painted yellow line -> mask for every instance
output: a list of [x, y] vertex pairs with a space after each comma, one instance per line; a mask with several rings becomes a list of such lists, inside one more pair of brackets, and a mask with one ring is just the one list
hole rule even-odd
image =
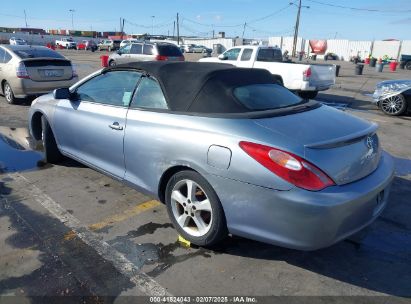
[[89, 225], [88, 228], [93, 231], [99, 230], [114, 223], [121, 222], [129, 218], [139, 214], [153, 208], [158, 206], [162, 204], [159, 201], [155, 200], [152, 200], [145, 202], [126, 210], [119, 214], [116, 214], [105, 219], [97, 223]]

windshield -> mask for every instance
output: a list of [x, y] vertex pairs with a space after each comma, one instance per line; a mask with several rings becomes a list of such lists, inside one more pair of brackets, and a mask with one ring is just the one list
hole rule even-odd
[[241, 86], [234, 89], [233, 93], [237, 100], [243, 104], [246, 107], [252, 111], [265, 110], [270, 110], [293, 106], [302, 103], [303, 99], [294, 94], [285, 88], [279, 85], [275, 84], [252, 84], [254, 85]]
[[38, 58], [43, 57], [52, 58], [65, 59], [65, 57], [54, 51], [49, 49], [40, 49], [30, 48], [32, 49], [18, 50], [14, 50], [15, 54], [18, 56], [22, 59], [31, 58]]

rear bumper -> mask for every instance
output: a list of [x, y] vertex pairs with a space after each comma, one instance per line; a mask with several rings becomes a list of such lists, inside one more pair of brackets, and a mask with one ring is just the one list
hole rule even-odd
[[48, 93], [53, 90], [59, 88], [65, 87], [69, 87], [78, 81], [78, 77], [73, 77], [72, 79], [68, 80], [57, 81], [43, 82], [34, 81], [30, 79], [19, 79], [17, 78], [12, 81], [11, 84], [15, 97], [20, 98], [24, 98], [31, 95], [40, 95]]
[[303, 81], [301, 87], [300, 91], [322, 91], [327, 90], [335, 83], [330, 82], [326, 82], [322, 83], [321, 82], [315, 83], [308, 81]]
[[230, 233], [268, 243], [301, 250], [313, 250], [329, 246], [347, 237], [368, 225], [379, 216], [387, 204], [391, 183], [393, 179], [393, 162], [390, 155], [384, 153], [379, 166], [372, 174], [356, 182], [341, 186], [333, 186], [317, 192], [308, 191], [298, 188], [294, 188], [289, 191], [278, 191], [217, 177], [210, 177], [212, 185], [218, 194], [224, 209]]

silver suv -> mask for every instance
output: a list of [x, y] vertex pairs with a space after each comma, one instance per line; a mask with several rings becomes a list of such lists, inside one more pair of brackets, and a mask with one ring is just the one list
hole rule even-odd
[[143, 42], [139, 43], [133, 43], [125, 46], [121, 48], [117, 52], [110, 55], [108, 62], [110, 66], [114, 66], [118, 64], [140, 61], [184, 61], [185, 59], [179, 47], [171, 43], [159, 42], [154, 43], [150, 42]]

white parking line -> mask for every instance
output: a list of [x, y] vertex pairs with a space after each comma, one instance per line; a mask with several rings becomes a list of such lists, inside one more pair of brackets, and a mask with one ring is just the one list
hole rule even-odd
[[18, 173], [12, 173], [7, 175], [20, 185], [18, 185], [18, 189], [24, 189], [30, 193], [32, 198], [51, 213], [56, 218], [65, 225], [74, 231], [75, 234], [85, 243], [92, 248], [104, 259], [109, 262], [122, 274], [129, 278], [131, 282], [135, 283], [138, 288], [142, 291], [144, 295], [151, 296], [171, 296], [171, 294], [162, 286], [146, 274], [142, 272], [121, 253], [116, 250], [106, 242], [101, 240], [92, 232], [82, 225], [80, 221], [68, 212], [56, 202], [43, 192], [26, 178]]

